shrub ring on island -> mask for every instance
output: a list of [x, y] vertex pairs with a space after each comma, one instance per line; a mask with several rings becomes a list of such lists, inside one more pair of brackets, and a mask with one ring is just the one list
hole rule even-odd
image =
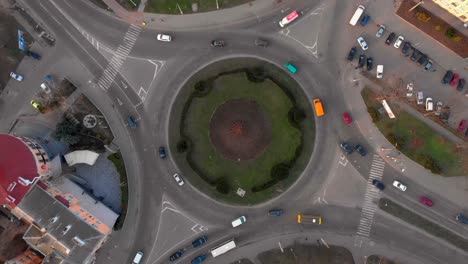
[[182, 175], [194, 186], [217, 200], [237, 204], [253, 204], [265, 201], [284, 192], [299, 176], [309, 161], [312, 152], [315, 127], [310, 103], [300, 87], [284, 70], [264, 61], [250, 58], [236, 58], [216, 62], [205, 67], [190, 78], [179, 93], [171, 111], [170, 129], [176, 129], [169, 133], [170, 148]]

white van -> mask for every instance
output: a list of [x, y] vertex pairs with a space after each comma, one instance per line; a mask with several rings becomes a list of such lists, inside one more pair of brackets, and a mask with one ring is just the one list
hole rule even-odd
[[232, 225], [233, 227], [237, 227], [241, 225], [246, 222], [246, 217], [244, 216], [242, 216], [232, 221]]
[[420, 105], [424, 104], [424, 99], [423, 92], [421, 91], [419, 91], [417, 97], [417, 104]]
[[351, 19], [349, 23], [350, 25], [355, 26], [357, 23], [359, 19], [363, 13], [365, 9], [365, 7], [361, 5], [359, 5], [357, 9]]
[[135, 256], [133, 260], [132, 264], [139, 264], [141, 261], [143, 257], [143, 253], [142, 251], [138, 251]]

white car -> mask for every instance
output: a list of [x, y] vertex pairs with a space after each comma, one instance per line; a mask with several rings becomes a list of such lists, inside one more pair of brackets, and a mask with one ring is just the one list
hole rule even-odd
[[179, 186], [183, 186], [184, 185], [184, 181], [182, 179], [179, 175], [180, 174], [175, 173], [173, 176], [174, 179]]
[[140, 263], [142, 259], [144, 254], [143, 253], [142, 251], [138, 251], [135, 256], [132, 262], [132, 264], [138, 264]]
[[46, 83], [42, 83], [40, 86], [43, 91], [47, 94], [50, 94], [52, 92], [50, 88]]
[[377, 68], [377, 72], [376, 70], [377, 74], [376, 72], [376, 77], [380, 79], [381, 78], [383, 77], [383, 70], [384, 66], [382, 65], [378, 65]]
[[157, 36], [157, 40], [165, 42], [171, 42], [172, 38], [170, 35], [162, 34], [158, 34]]
[[357, 40], [359, 44], [363, 50], [367, 50], [368, 49], [368, 45], [367, 44], [363, 38], [364, 37], [359, 37]]
[[403, 184], [400, 182], [396, 180], [393, 181], [393, 186], [397, 188], [402, 191], [406, 191], [407, 187]]
[[24, 78], [23, 76], [15, 72], [11, 72], [10, 74], [10, 78], [11, 77], [18, 81], [22, 81]]
[[433, 111], [433, 101], [431, 97], [427, 97], [426, 100], [426, 111]]
[[237, 227], [241, 225], [246, 222], [246, 217], [244, 216], [242, 216], [232, 221], [232, 225], [233, 227]]
[[399, 36], [394, 44], [395, 49], [396, 48], [400, 48], [400, 47], [403, 42], [404, 38], [403, 36]]
[[413, 95], [413, 89], [414, 91], [413, 83], [408, 83], [410, 84], [407, 84], [406, 92], [406, 96], [408, 97], [412, 97]]

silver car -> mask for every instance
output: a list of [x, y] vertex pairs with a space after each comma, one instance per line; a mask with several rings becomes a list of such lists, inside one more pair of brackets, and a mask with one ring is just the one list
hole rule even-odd
[[368, 45], [367, 44], [363, 38], [362, 36], [358, 38], [357, 41], [363, 50], [367, 50], [368, 49]]
[[183, 186], [184, 185], [184, 181], [182, 179], [179, 175], [180, 174], [175, 173], [173, 176], [174, 179], [179, 186]]
[[42, 83], [40, 86], [43, 91], [47, 94], [50, 94], [52, 92], [50, 88], [46, 83]]
[[385, 25], [382, 24], [382, 26], [381, 24], [376, 34], [376, 37], [381, 37], [383, 34], [386, 28]]

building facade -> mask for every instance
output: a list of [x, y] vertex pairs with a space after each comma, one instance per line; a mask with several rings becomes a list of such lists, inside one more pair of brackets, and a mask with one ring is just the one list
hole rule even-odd
[[468, 22], [468, 0], [433, 0], [434, 4], [435, 3], [450, 13], [458, 18], [463, 22]]

